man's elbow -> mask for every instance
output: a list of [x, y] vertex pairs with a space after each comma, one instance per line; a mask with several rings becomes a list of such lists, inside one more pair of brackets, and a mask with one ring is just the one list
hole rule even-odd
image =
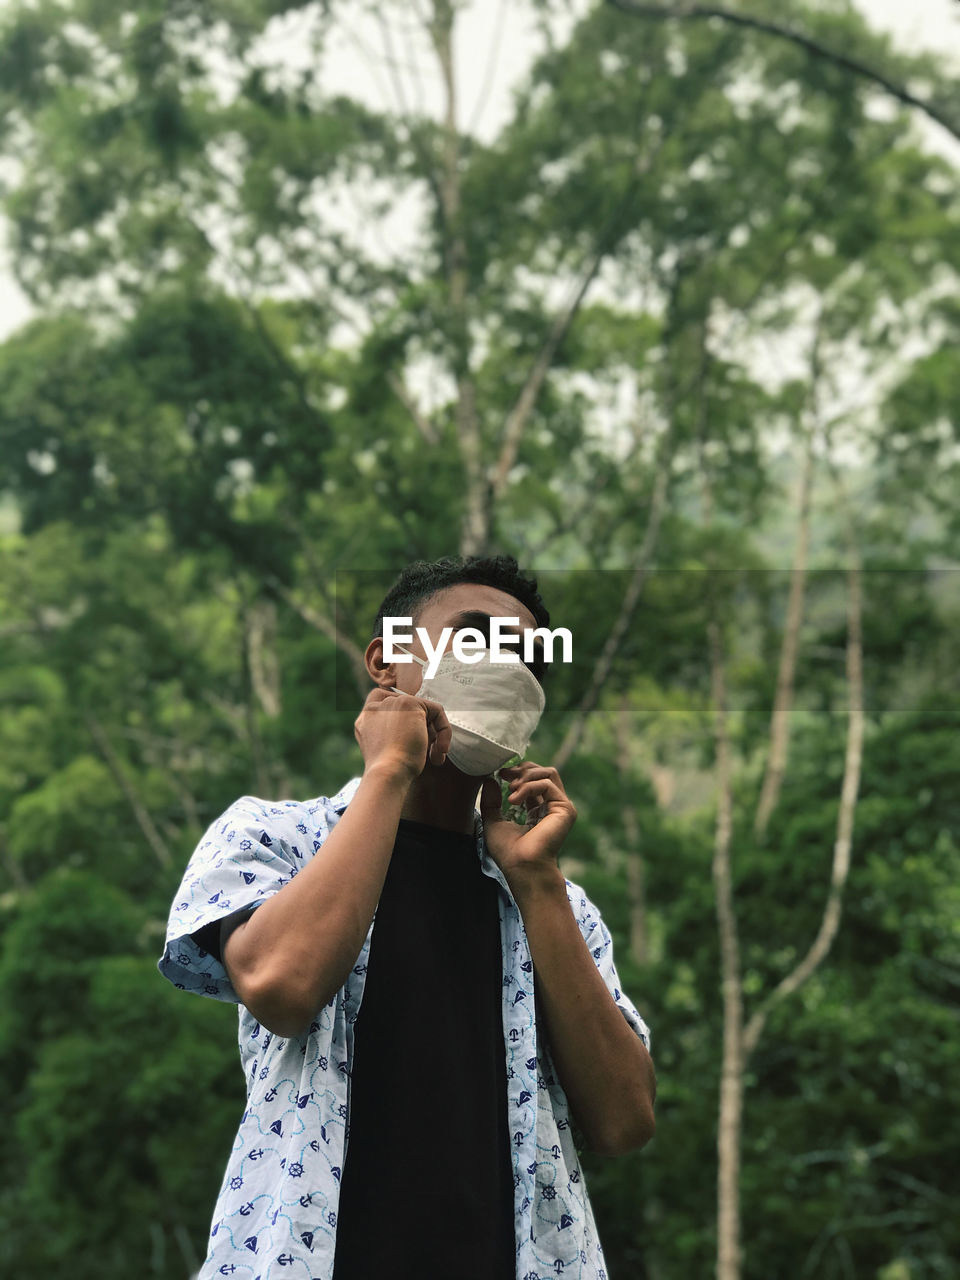
[[622, 1155], [643, 1148], [654, 1138], [656, 1126], [654, 1108], [657, 1087], [656, 1074], [652, 1058], [647, 1048], [640, 1042], [643, 1061], [643, 1074], [633, 1093], [633, 1105], [620, 1109], [620, 1123], [615, 1133], [594, 1149], [605, 1155]]
[[655, 1119], [652, 1106], [643, 1110], [637, 1123], [631, 1127], [621, 1129], [615, 1134], [593, 1144], [592, 1148], [596, 1153], [609, 1157], [625, 1155], [646, 1146], [655, 1136]]
[[656, 1124], [652, 1104], [645, 1112], [641, 1123], [635, 1135], [627, 1148], [628, 1151], [640, 1149], [648, 1144], [655, 1136]]
[[286, 1039], [299, 1038], [308, 1026], [311, 1019], [300, 1004], [291, 999], [287, 991], [261, 987], [248, 983], [239, 987], [233, 982], [242, 1003], [258, 1022], [276, 1037]]
[[244, 951], [242, 933], [246, 925], [241, 925], [229, 935], [223, 949], [223, 964], [240, 1001], [262, 1026], [279, 1038], [300, 1038], [307, 1030], [319, 1005], [304, 998], [288, 979], [270, 979], [261, 966], [256, 966], [250, 953]]

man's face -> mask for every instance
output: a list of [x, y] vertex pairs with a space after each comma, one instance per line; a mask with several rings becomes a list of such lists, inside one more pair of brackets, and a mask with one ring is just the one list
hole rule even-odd
[[[538, 626], [536, 620], [528, 608], [515, 597], [499, 589], [481, 584], [461, 583], [445, 589], [428, 604], [411, 628], [413, 641], [404, 648], [429, 661], [429, 655], [420, 640], [415, 628], [423, 627], [434, 647], [438, 646], [444, 627], [453, 628], [440, 652], [451, 650], [455, 633], [470, 626], [484, 634], [489, 647], [491, 617], [519, 617], [519, 624], [501, 624], [501, 632], [521, 635], [519, 645], [510, 645], [508, 649], [522, 661], [524, 653], [523, 633]], [[407, 693], [416, 694], [423, 680], [424, 667], [412, 660], [392, 663], [396, 687]], [[527, 664], [539, 679], [543, 672], [543, 656], [539, 656]], [[542, 655], [542, 641], [537, 639], [535, 652]]]

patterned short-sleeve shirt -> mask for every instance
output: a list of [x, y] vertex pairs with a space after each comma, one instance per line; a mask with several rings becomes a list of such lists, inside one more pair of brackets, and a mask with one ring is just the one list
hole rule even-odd
[[[316, 854], [348, 805], [361, 779], [355, 776], [333, 797], [277, 802], [244, 795], [211, 823], [189, 860], [171, 908], [159, 972], [180, 989], [238, 1004], [239, 1054], [246, 1081], [247, 1100], [214, 1209], [207, 1253], [197, 1280], [228, 1276], [241, 1280], [332, 1280], [340, 1181], [345, 1162], [355, 1024], [361, 1003], [375, 915], [356, 963], [343, 986], [298, 1038], [275, 1037], [241, 1004], [222, 962], [195, 942], [194, 932], [243, 908], [256, 907], [285, 884]], [[481, 814], [475, 810], [474, 831], [480, 868], [501, 887], [502, 1012], [517, 1249], [516, 1280], [544, 1280], [561, 1275], [567, 1280], [607, 1280], [592, 1208], [571, 1133], [568, 1105], [544, 1037], [538, 1034], [531, 956], [520, 911], [502, 873], [485, 846]], [[567, 897], [594, 961], [625, 1021], [650, 1050], [650, 1029], [619, 985], [610, 933], [596, 908], [578, 885], [566, 879]], [[456, 1142], [456, 1134], [443, 1134], [441, 1140]]]

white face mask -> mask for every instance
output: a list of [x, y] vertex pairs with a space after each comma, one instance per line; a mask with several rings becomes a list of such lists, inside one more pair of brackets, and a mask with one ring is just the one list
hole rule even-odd
[[[432, 677], [424, 676], [416, 695], [441, 703], [452, 726], [452, 739], [448, 755], [454, 765], [467, 775], [483, 776], [496, 770], [514, 755], [523, 756], [545, 706], [545, 697], [542, 687], [528, 667], [521, 662], [492, 662], [489, 648], [477, 662], [462, 664], [451, 650], [442, 656]], [[426, 669], [427, 661], [395, 641], [394, 646], [406, 652]]]

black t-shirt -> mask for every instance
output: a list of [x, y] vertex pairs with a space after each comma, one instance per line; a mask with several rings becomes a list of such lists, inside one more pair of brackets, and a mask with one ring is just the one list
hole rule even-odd
[[192, 935], [200, 948], [212, 954], [222, 963], [222, 949], [226, 939], [235, 927], [243, 922], [256, 908], [252, 907], [246, 907], [219, 920], [212, 921], [195, 931]]
[[506, 1069], [501, 1011], [502, 969], [497, 882], [482, 873], [474, 837], [400, 818], [396, 842], [377, 909], [362, 1000], [355, 1027], [354, 1057], [350, 1086], [349, 1143], [341, 1181], [333, 1280], [516, 1280], [513, 1173], [507, 1122]]

